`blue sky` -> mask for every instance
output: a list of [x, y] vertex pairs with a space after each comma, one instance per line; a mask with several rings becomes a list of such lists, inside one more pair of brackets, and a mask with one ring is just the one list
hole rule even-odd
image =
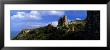
[[[68, 21], [77, 19], [78, 20], [84, 20], [85, 19], [87, 15], [87, 11], [85, 10], [12, 10], [10, 11], [11, 23], [11, 32], [12, 36], [14, 34], [12, 33], [16, 34], [20, 31], [23, 29], [27, 29], [36, 28], [48, 25], [48, 24], [52, 23], [52, 25], [57, 26], [58, 24], [58, 19], [63, 16], [66, 15], [68, 19]], [[16, 33], [13, 32], [18, 32]]]

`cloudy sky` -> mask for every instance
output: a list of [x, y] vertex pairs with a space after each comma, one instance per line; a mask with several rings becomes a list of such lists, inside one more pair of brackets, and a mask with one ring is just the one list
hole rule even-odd
[[23, 29], [28, 29], [40, 27], [45, 26], [51, 23], [53, 24], [51, 25], [57, 26], [58, 24], [58, 22], [57, 22], [59, 18], [65, 15], [67, 16], [69, 17], [67, 17], [69, 21], [72, 20], [76, 20], [74, 19], [81, 20], [82, 20], [86, 18], [87, 14], [87, 12], [83, 10], [63, 10], [65, 11], [61, 10], [38, 10], [40, 11], [36, 10], [12, 10], [10, 11], [11, 23], [11, 32], [16, 31], [21, 31]]

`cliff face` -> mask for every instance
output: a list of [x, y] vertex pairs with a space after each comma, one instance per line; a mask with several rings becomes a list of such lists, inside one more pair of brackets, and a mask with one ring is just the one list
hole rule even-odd
[[85, 21], [87, 21], [86, 24], [86, 25], [85, 29], [87, 33], [91, 35], [91, 38], [95, 38], [100, 39], [100, 11], [88, 11], [87, 13], [87, 17]]
[[100, 11], [88, 11], [87, 13], [88, 15], [86, 19], [87, 23], [86, 21], [87, 24], [86, 25], [87, 27], [86, 28], [87, 30], [92, 32], [93, 31], [100, 31]]
[[47, 26], [34, 29], [26, 29], [21, 31], [18, 35], [18, 36], [13, 39], [14, 40], [99, 40], [100, 38], [100, 11], [88, 11], [87, 14], [87, 18], [84, 20], [78, 20], [71, 22], [68, 23], [67, 18], [65, 15], [64, 17], [59, 19], [58, 22], [58, 26], [57, 27], [51, 26], [53, 25], [49, 24]]

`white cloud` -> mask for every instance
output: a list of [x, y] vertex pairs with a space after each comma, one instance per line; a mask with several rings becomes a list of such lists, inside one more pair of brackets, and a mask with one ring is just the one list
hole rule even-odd
[[58, 15], [59, 16], [64, 15], [64, 11], [49, 11], [49, 15]]
[[38, 20], [42, 19], [41, 16], [40, 12], [36, 11], [32, 11], [28, 14], [27, 15], [28, 17], [34, 19]]
[[17, 19], [15, 18], [24, 19], [34, 19], [38, 20], [42, 19], [41, 16], [41, 14], [37, 11], [30, 11], [29, 13], [23, 12], [17, 12], [14, 16], [13, 14], [12, 19]]
[[12, 16], [14, 18], [24, 18], [26, 14], [24, 13], [26, 12], [17, 12], [17, 14]]
[[16, 14], [12, 16], [12, 19], [17, 19], [15, 18], [20, 19], [32, 19], [41, 20], [42, 19], [42, 15], [57, 15], [58, 17], [64, 15], [64, 11], [52, 11], [54, 10], [46, 11], [34, 11], [36, 10], [32, 11], [28, 12], [28, 13], [24, 11], [20, 11], [16, 13]]
[[30, 14], [39, 14], [39, 12], [37, 11], [31, 11]]
[[73, 20], [68, 19], [68, 22], [71, 22]]
[[51, 10], [47, 11], [41, 11], [41, 14], [44, 15], [55, 15], [60, 16], [64, 15], [64, 11], [60, 11], [54, 10]]
[[76, 18], [76, 20], [81, 20], [81, 18]]
[[58, 23], [58, 21], [53, 21], [52, 24], [53, 26], [57, 27]]

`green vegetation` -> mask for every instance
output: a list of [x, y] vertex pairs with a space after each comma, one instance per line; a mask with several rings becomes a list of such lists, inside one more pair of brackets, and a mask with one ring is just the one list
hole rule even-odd
[[73, 28], [76, 29], [77, 32], [79, 28], [81, 30], [80, 28], [83, 26], [84, 26], [84, 22], [75, 22], [77, 23], [72, 23], [67, 25], [59, 26], [59, 28], [51, 26], [50, 27], [52, 28], [48, 28], [49, 26], [38, 28], [30, 30], [26, 29], [28, 30], [22, 30], [16, 38], [13, 39], [16, 40], [48, 40], [53, 39], [51, 40], [57, 39], [55, 40], [68, 39], [73, 39], [68, 37], [70, 36], [70, 35], [74, 33], [75, 30], [69, 31]]
[[59, 26], [55, 27], [50, 24], [47, 26], [34, 29], [26, 29], [21, 31], [13, 40], [99, 40], [100, 38], [100, 12], [98, 11], [88, 11], [87, 15], [88, 14], [89, 14], [87, 18], [84, 20], [78, 20], [72, 21], [67, 24], [67, 20], [65, 15], [63, 19], [62, 17], [59, 21], [58, 19], [58, 25]]

